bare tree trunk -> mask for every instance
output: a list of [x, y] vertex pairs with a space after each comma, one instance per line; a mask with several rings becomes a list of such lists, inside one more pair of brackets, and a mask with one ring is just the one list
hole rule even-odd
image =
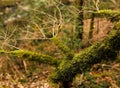
[[89, 34], [89, 38], [90, 40], [93, 36], [94, 23], [94, 13], [92, 13], [91, 21], [90, 26]]
[[75, 30], [76, 34], [75, 32], [76, 39], [81, 39], [82, 41], [83, 32], [84, 18], [83, 10], [84, 0], [76, 0], [76, 5], [79, 10], [80, 11], [78, 16], [76, 20], [76, 32]]

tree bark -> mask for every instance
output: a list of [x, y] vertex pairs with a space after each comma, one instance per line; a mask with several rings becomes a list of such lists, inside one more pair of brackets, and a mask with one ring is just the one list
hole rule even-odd
[[120, 22], [116, 24], [116, 25], [110, 33], [106, 38], [105, 40], [99, 43], [96, 43], [90, 47], [86, 49], [74, 56], [72, 60], [70, 61], [66, 60], [62, 61], [58, 68], [51, 76], [52, 81], [56, 83], [60, 82], [62, 83], [67, 82], [71, 82], [75, 76], [76, 74], [85, 72], [89, 70], [93, 65], [102, 61], [103, 60], [114, 60], [117, 55], [117, 54], [120, 49]]
[[92, 44], [90, 43], [92, 36], [93, 38], [93, 34], [94, 24], [94, 13], [92, 13], [91, 21], [90, 26], [89, 35], [88, 40], [89, 38], [89, 42], [87, 43]]
[[75, 3], [79, 11], [80, 11], [77, 18], [76, 19], [76, 32], [75, 30], [76, 34], [75, 32], [76, 39], [81, 39], [82, 41], [83, 32], [84, 18], [83, 10], [84, 0], [76, 0], [76, 3]]

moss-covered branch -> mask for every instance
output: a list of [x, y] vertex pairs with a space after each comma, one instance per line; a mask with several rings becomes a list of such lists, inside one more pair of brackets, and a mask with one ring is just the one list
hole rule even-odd
[[97, 43], [86, 49], [81, 52], [73, 57], [72, 61], [69, 61], [65, 60], [60, 64], [58, 68], [51, 77], [51, 79], [55, 82], [60, 82], [64, 83], [72, 81], [73, 78], [76, 74], [81, 73], [87, 71], [91, 68], [91, 66], [102, 61], [103, 60], [110, 60], [115, 59], [115, 56], [116, 58], [118, 52], [120, 49], [120, 22], [118, 23], [117, 23], [113, 30], [111, 32], [107, 37], [105, 40], [100, 43]]
[[51, 65], [55, 66], [59, 66], [58, 65], [60, 62], [60, 60], [57, 60], [57, 59], [53, 57], [48, 55], [40, 54], [34, 52], [23, 50], [16, 50], [8, 52], [3, 50], [0, 50], [0, 54], [9, 54], [13, 56], [25, 59], [31, 61], [41, 62], [42, 63]]
[[35, 61], [47, 64], [57, 66], [59, 64], [60, 60], [56, 60], [58, 59], [52, 57], [52, 56], [41, 54], [36, 53], [28, 51], [22, 50], [24, 51], [20, 50], [14, 50], [16, 51], [12, 51], [9, 53], [13, 56], [16, 56], [22, 58], [23, 58], [30, 61]]
[[6, 52], [7, 51], [1, 50], [0, 49], [0, 54], [2, 54]]
[[111, 10], [100, 10], [96, 12], [93, 13], [95, 13], [95, 17], [104, 17], [111, 21], [112, 22], [118, 22], [120, 19], [120, 12]]
[[55, 37], [52, 38], [52, 39], [59, 49], [64, 53], [66, 57], [64, 58], [71, 60], [73, 58], [73, 54], [74, 55], [72, 50], [70, 50], [70, 48], [65, 45], [62, 41]]

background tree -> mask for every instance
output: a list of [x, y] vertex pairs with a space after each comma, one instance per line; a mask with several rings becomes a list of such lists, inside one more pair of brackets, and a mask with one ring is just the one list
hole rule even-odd
[[[76, 18], [76, 27], [74, 36], [75, 38], [75, 39], [79, 42], [77, 43], [82, 42], [83, 37], [83, 33], [84, 21], [84, 13], [83, 9], [84, 5], [84, 0], [75, 0], [75, 4], [79, 11], [79, 13], [77, 17]], [[78, 46], [78, 48], [79, 48], [79, 47]]]

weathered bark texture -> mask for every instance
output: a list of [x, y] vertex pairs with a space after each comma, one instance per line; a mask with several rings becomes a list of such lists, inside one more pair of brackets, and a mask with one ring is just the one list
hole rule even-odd
[[94, 13], [92, 13], [91, 21], [90, 26], [89, 34], [89, 38], [90, 40], [93, 36], [94, 23]]

